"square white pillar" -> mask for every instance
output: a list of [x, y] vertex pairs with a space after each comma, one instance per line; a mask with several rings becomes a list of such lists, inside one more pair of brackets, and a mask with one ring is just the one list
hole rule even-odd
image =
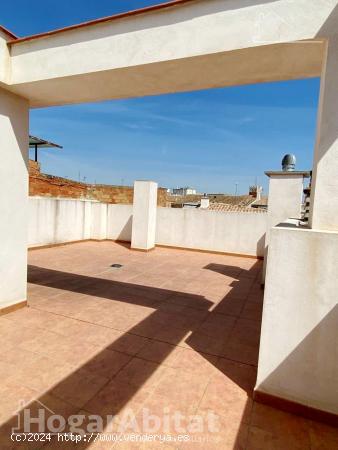
[[311, 228], [321, 230], [338, 231], [338, 74], [338, 35], [334, 35], [329, 38], [327, 45], [327, 50], [324, 61], [321, 79], [320, 99], [319, 103], [318, 120], [317, 139], [314, 157], [312, 189], [311, 190], [311, 199], [310, 216], [309, 220]]
[[271, 228], [290, 218], [300, 219], [301, 215], [302, 198], [304, 186], [303, 183], [304, 178], [308, 178], [310, 174], [309, 172], [299, 171], [269, 171], [264, 173], [270, 178], [269, 183], [268, 211], [267, 228], [265, 239], [265, 254], [263, 266], [263, 277], [262, 282], [264, 283], [270, 238]]
[[134, 186], [133, 213], [131, 248], [147, 251], [153, 249], [155, 246], [156, 224], [157, 208], [157, 196], [158, 184], [152, 181], [135, 181]]
[[28, 164], [29, 108], [28, 101], [5, 90], [0, 88], [0, 188], [0, 302], [0, 310], [27, 300], [27, 245], [28, 223]]

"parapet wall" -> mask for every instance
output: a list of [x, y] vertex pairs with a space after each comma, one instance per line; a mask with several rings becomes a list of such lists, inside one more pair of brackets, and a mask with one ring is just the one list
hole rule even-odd
[[[157, 207], [156, 244], [200, 250], [215, 251], [257, 256], [263, 256], [267, 214], [220, 212]], [[89, 200], [36, 197], [29, 197], [29, 232], [28, 239], [29, 247], [57, 244], [88, 239], [108, 239], [124, 241], [131, 241], [133, 205], [110, 204]]]
[[159, 207], [157, 210], [157, 219], [156, 242], [158, 244], [195, 249], [243, 254], [262, 257], [264, 254], [264, 243], [267, 224], [267, 214], [263, 213], [259, 214], [250, 211], [236, 212], [226, 212], [191, 209], [163, 208]]

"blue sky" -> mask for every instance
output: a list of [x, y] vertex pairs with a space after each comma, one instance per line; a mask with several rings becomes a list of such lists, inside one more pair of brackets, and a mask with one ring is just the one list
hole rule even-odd
[[[264, 175], [265, 170], [279, 169], [282, 156], [288, 152], [296, 153], [299, 169], [310, 169], [312, 164], [319, 86], [319, 80], [314, 79], [229, 88], [81, 105], [42, 109], [31, 111], [30, 133], [61, 144], [65, 148], [60, 151], [45, 150], [40, 152], [40, 159], [44, 172], [76, 179], [86, 177], [87, 182], [118, 184], [131, 184], [136, 179], [152, 179], [167, 187], [186, 185], [195, 186], [199, 191], [234, 193], [236, 182], [240, 193], [246, 193], [249, 185], [257, 180], [267, 190], [267, 179]], [[160, 2], [155, 0], [133, 1], [120, 0], [108, 1], [49, 0], [29, 2], [17, 0], [14, 7], [10, 2], [5, 2], [0, 9], [0, 23], [20, 36], [41, 32], [95, 18]]]

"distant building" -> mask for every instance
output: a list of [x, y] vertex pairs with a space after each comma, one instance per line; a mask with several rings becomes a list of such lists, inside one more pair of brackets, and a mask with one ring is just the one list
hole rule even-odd
[[183, 187], [179, 188], [173, 189], [173, 195], [183, 196], [192, 195], [196, 195], [197, 193], [196, 189], [189, 187]]
[[253, 197], [257, 200], [261, 200], [263, 189], [263, 187], [262, 186], [254, 185], [249, 187], [249, 195]]

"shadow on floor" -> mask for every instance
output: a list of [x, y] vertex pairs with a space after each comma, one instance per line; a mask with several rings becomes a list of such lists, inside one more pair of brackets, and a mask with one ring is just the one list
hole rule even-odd
[[[248, 393], [248, 409], [252, 408], [252, 394], [255, 381], [260, 327], [259, 317], [250, 318], [250, 306], [247, 312], [248, 318], [240, 316], [250, 302], [246, 302], [260, 264], [258, 261], [249, 271], [243, 271], [237, 267], [212, 264], [205, 267], [206, 270], [212, 270], [235, 279], [231, 284], [231, 291], [215, 305], [204, 296], [110, 280], [59, 271], [33, 266], [29, 267], [28, 281], [34, 284], [105, 299], [148, 307], [155, 309], [150, 315], [126, 331], [116, 341], [55, 386], [38, 400], [44, 404], [49, 405], [50, 396], [60, 398], [70, 404], [73, 403], [72, 391], [78, 388], [91, 391], [87, 385], [83, 385], [83, 379], [86, 369], [94, 365], [109, 366], [109, 354], [105, 350], [121, 351], [134, 341], [136, 346], [140, 339], [150, 339], [154, 347], [146, 361], [134, 359], [134, 368], [125, 371], [123, 375], [126, 379], [128, 388], [111, 392], [111, 397], [107, 405], [107, 398], [100, 397], [100, 390], [94, 393], [95, 400], [91, 412], [101, 416], [118, 414], [130, 400], [136, 398], [140, 388], [156, 375], [158, 365], [165, 361], [175, 349], [183, 342], [197, 352], [198, 356], [205, 359], [217, 367], [217, 369]], [[257, 299], [261, 297], [261, 293], [253, 293], [252, 305], [257, 308], [260, 303]], [[14, 423], [10, 421], [0, 428], [7, 432]], [[89, 401], [79, 402], [77, 411], [85, 406]], [[38, 402], [24, 408], [38, 409]], [[89, 443], [82, 442], [80, 448], [87, 448]], [[190, 362], [182, 359], [182, 367]], [[231, 361], [238, 361], [241, 365], [234, 365]], [[131, 358], [127, 358], [126, 365], [130, 363]], [[243, 426], [243, 432], [247, 433], [247, 429]], [[237, 432], [241, 435], [241, 426]], [[114, 374], [110, 381], [119, 374]], [[110, 327], [115, 328], [112, 321]]]

